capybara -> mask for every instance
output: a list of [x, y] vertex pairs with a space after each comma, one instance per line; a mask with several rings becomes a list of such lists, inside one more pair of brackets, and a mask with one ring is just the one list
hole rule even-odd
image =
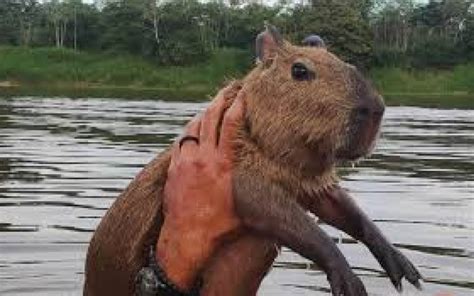
[[[239, 84], [245, 93], [246, 107], [245, 121], [235, 142], [235, 158], [233, 184], [233, 195], [236, 211], [245, 227], [216, 254], [203, 272], [202, 295], [245, 295], [254, 294], [276, 254], [276, 247], [285, 246], [313, 261], [326, 272], [333, 295], [366, 295], [365, 287], [354, 273], [334, 242], [306, 212], [311, 212], [327, 223], [340, 229], [366, 244], [384, 269], [397, 289], [401, 289], [401, 278], [405, 278], [418, 287], [421, 276], [405, 256], [395, 249], [338, 184], [335, 166], [340, 162], [356, 160], [370, 153], [375, 144], [384, 110], [383, 99], [355, 67], [342, 61], [323, 46], [296, 46], [283, 39], [274, 27], [269, 26], [256, 38], [258, 64]], [[86, 265], [84, 295], [134, 295], [135, 275], [146, 264], [149, 247], [156, 242], [163, 218], [161, 208], [170, 157], [169, 152], [165, 151], [145, 167], [117, 199], [103, 218], [90, 243]], [[242, 260], [240, 266], [235, 266], [236, 260]]]

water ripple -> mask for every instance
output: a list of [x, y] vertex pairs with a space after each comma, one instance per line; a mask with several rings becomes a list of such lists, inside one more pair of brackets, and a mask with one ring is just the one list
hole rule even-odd
[[[58, 295], [81, 294], [84, 260], [88, 241], [100, 218], [116, 197], [140, 169], [179, 135], [185, 122], [207, 104], [138, 100], [39, 98], [0, 99], [0, 255], [0, 295]], [[341, 167], [342, 182], [382, 230], [420, 269], [426, 280], [424, 292], [416, 292], [407, 287], [409, 295], [433, 295], [440, 291], [449, 291], [455, 295], [472, 295], [474, 291], [474, 154], [474, 110], [446, 110], [400, 107], [387, 108], [382, 137], [374, 154], [354, 167]], [[262, 287], [260, 295], [312, 295], [317, 292], [329, 295], [329, 287], [324, 273], [314, 264], [289, 251], [284, 249]], [[362, 279], [373, 295], [397, 295], [382, 269], [363, 245], [327, 226], [323, 225], [347, 257], [354, 270]]]

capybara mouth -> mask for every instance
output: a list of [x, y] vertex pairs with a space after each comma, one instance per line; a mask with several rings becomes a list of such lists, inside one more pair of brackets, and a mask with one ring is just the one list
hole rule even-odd
[[379, 134], [383, 113], [360, 114], [362, 113], [355, 111], [351, 113], [350, 124], [343, 146], [336, 151], [336, 159], [343, 161], [354, 161], [367, 156], [372, 152], [375, 147], [375, 144]]

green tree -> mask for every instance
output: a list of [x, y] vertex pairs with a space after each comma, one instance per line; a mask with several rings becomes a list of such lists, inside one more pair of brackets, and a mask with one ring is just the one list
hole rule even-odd
[[39, 3], [35, 0], [4, 0], [0, 5], [0, 12], [2, 17], [2, 21], [0, 21], [0, 25], [5, 32], [0, 35], [2, 35], [1, 39], [8, 40], [9, 43], [27, 46], [31, 44], [38, 23], [40, 11]]
[[120, 2], [114, 2], [109, 4], [104, 7], [101, 13], [101, 29], [102, 33], [100, 37], [100, 47], [107, 50], [116, 51], [127, 52], [135, 54], [142, 54], [144, 40], [143, 35], [143, 24], [142, 11], [137, 6], [132, 4], [128, 1], [122, 1]]
[[19, 13], [19, 6], [12, 0], [5, 0], [0, 2], [0, 44], [6, 44], [17, 45], [21, 42], [18, 37], [20, 34], [18, 30], [19, 26], [17, 24], [17, 19], [16, 17]]
[[396, 65], [420, 67], [449, 67], [464, 61], [469, 57], [464, 53], [467, 49], [466, 42], [470, 37], [465, 33], [470, 31], [467, 26], [469, 17], [472, 13], [472, 0], [432, 0], [425, 4], [417, 4], [412, 0], [397, 0], [387, 2], [378, 7], [378, 11], [373, 17], [371, 25], [374, 32], [374, 49], [376, 65]]
[[467, 16], [466, 17], [465, 21], [463, 22], [461, 35], [460, 42], [459, 42], [463, 48], [466, 59], [474, 60], [474, 5], [472, 5]]
[[338, 1], [322, 0], [313, 3], [311, 7], [305, 6], [299, 6], [294, 9], [287, 19], [288, 24], [287, 27], [294, 27], [290, 35], [294, 41], [299, 42], [305, 37], [310, 34], [317, 34], [321, 35], [328, 45], [330, 49], [347, 61], [362, 66], [366, 65], [371, 61], [372, 55], [372, 34], [370, 28], [363, 15], [360, 11]]
[[211, 16], [211, 12], [206, 4], [203, 4], [196, 1], [178, 1], [176, 2], [169, 2], [159, 7], [160, 14], [159, 31], [159, 36], [160, 42], [157, 48], [157, 55], [160, 61], [165, 64], [176, 64], [178, 65], [201, 62], [207, 58], [218, 41], [218, 34], [215, 23]]

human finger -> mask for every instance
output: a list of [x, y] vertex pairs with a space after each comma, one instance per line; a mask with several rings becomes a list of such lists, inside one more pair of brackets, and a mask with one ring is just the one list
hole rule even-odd
[[218, 126], [226, 107], [226, 98], [228, 97], [228, 93], [232, 91], [233, 89], [232, 85], [229, 85], [218, 92], [215, 98], [205, 112], [202, 119], [200, 134], [200, 140], [203, 146], [214, 146], [217, 144], [218, 130]]
[[241, 81], [233, 80], [235, 81], [230, 81], [224, 88], [226, 89], [225, 92], [224, 96], [227, 102], [227, 106], [231, 106], [230, 105], [229, 103], [230, 99], [235, 99], [237, 96], [242, 87], [242, 85]]
[[186, 126], [184, 134], [179, 141], [178, 144], [180, 152], [183, 157], [195, 154], [200, 144], [200, 140], [201, 118], [197, 116], [191, 120]]
[[168, 173], [174, 169], [179, 160], [180, 154], [179, 143], [179, 139], [178, 139], [172, 144], [170, 154], [171, 154], [171, 158], [170, 163], [168, 169]]
[[224, 151], [232, 151], [232, 144], [238, 133], [240, 124], [243, 120], [245, 111], [245, 105], [244, 101], [245, 93], [241, 90], [237, 97], [234, 101], [230, 108], [225, 112], [221, 129], [219, 143], [218, 142], [219, 149], [222, 149]]

